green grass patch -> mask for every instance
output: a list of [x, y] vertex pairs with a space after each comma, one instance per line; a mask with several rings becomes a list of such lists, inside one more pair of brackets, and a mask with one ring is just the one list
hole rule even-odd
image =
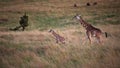
[[35, 17], [36, 23], [35, 24], [36, 28], [41, 29], [39, 30], [43, 30], [51, 28], [61, 28], [67, 25], [73, 24], [73, 22], [66, 22], [67, 18], [68, 17], [63, 16], [61, 17], [57, 17], [53, 15], [52, 16], [40, 15], [36, 15]]
[[110, 24], [114, 24], [115, 25], [120, 24], [119, 17], [117, 14], [109, 13], [105, 13], [107, 14], [103, 13], [103, 15], [93, 16], [93, 18], [88, 20], [87, 21], [91, 23], [96, 25], [97, 24], [104, 24], [102, 25]]
[[16, 0], [0, 0], [0, 2], [9, 2], [14, 1]]

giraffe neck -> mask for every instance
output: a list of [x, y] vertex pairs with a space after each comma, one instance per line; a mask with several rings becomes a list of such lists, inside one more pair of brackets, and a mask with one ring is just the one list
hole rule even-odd
[[52, 31], [52, 34], [55, 36], [59, 35], [55, 32], [53, 31]]
[[86, 29], [90, 26], [92, 25], [88, 23], [82, 19], [82, 18], [81, 16], [79, 20], [81, 25]]
[[52, 33], [54, 36], [56, 34], [53, 30]]

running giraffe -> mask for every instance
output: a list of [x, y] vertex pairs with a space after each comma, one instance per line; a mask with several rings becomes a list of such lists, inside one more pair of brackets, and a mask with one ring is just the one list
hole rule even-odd
[[56, 33], [54, 30], [50, 29], [49, 33], [50, 31], [55, 38], [56, 39], [56, 43], [62, 42], [61, 43], [65, 44], [65, 38]]
[[103, 33], [100, 29], [95, 27], [83, 20], [84, 19], [80, 16], [82, 15], [77, 15], [72, 18], [75, 18], [79, 20], [81, 25], [86, 29], [87, 38], [88, 38], [91, 44], [91, 37], [95, 37], [100, 44], [101, 42], [101, 35], [104, 34], [105, 34], [106, 39], [107, 37], [107, 32], [105, 32]]

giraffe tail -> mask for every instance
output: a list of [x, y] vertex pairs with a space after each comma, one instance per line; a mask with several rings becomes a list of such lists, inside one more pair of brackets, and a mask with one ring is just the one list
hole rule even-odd
[[106, 32], [104, 32], [106, 39], [108, 37], [108, 33]]

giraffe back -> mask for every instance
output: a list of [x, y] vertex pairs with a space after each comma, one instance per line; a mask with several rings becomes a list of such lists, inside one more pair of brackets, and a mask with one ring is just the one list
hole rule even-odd
[[56, 33], [57, 32], [52, 31], [53, 37], [54, 35], [56, 39], [60, 41], [65, 41], [65, 38]]

